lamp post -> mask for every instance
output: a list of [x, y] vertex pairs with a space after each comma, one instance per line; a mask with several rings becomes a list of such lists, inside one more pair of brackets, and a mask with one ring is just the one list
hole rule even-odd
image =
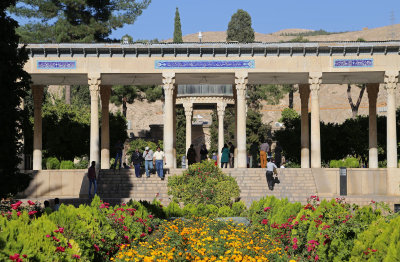
[[202, 33], [203, 32], [199, 31], [198, 37], [199, 39], [200, 44], [202, 41]]

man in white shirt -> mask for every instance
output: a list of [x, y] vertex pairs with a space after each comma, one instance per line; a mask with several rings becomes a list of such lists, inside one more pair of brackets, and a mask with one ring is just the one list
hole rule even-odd
[[268, 186], [271, 191], [273, 190], [274, 184], [274, 179], [273, 177], [274, 171], [277, 167], [272, 161], [271, 163], [271, 158], [268, 158], [267, 168], [266, 175]]
[[163, 161], [165, 160], [165, 156], [163, 151], [161, 151], [161, 149], [158, 145], [157, 150], [153, 155], [153, 162], [155, 165], [157, 172], [158, 176], [162, 179], [160, 180], [164, 180], [163, 167]]
[[142, 157], [144, 158], [145, 162], [145, 167], [146, 177], [149, 178], [150, 176], [150, 169], [153, 169], [153, 151], [147, 147], [146, 147]]

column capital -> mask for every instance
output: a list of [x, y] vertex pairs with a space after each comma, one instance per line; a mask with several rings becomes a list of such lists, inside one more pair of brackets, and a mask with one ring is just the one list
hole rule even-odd
[[99, 73], [89, 73], [88, 76], [88, 85], [89, 85], [91, 89], [92, 87], [93, 86], [100, 86], [101, 82], [101, 74]]
[[108, 107], [110, 97], [111, 93], [111, 86], [107, 85], [108, 86], [101, 86], [100, 89], [100, 93], [101, 97], [102, 107]]
[[183, 105], [185, 112], [185, 116], [187, 117], [191, 117], [193, 112], [193, 103], [191, 102], [184, 102]]
[[248, 81], [248, 73], [246, 72], [237, 72], [235, 73], [235, 77], [236, 91], [237, 97], [241, 97], [239, 96], [245, 97]]
[[174, 88], [175, 82], [175, 73], [173, 72], [165, 72], [161, 74], [163, 75], [162, 76], [163, 86], [164, 92], [166, 96], [169, 95], [173, 95]]
[[223, 116], [225, 115], [225, 111], [227, 104], [226, 102], [218, 102], [217, 105], [217, 110], [218, 116]]
[[397, 88], [399, 73], [399, 71], [386, 71], [384, 77], [385, 88], [387, 91], [392, 90], [392, 91], [389, 92], [393, 92]]
[[309, 75], [309, 81], [310, 89], [312, 96], [314, 96], [318, 95], [320, 88], [320, 86], [322, 82], [322, 72], [310, 72]]

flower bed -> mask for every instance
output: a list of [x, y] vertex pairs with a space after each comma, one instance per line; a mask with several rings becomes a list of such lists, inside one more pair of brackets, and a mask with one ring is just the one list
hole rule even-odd
[[113, 260], [117, 261], [220, 261], [279, 261], [283, 256], [281, 248], [262, 230], [253, 230], [242, 225], [235, 225], [231, 223], [220, 222], [206, 218], [194, 218], [190, 220], [180, 219], [162, 224], [157, 233], [152, 236], [146, 241], [135, 244], [122, 246], [121, 250]]

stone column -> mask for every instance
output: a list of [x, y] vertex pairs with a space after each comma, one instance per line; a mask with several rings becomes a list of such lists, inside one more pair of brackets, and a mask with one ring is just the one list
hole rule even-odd
[[301, 101], [301, 168], [310, 168], [310, 153], [309, 132], [309, 123], [308, 108], [310, 92], [310, 89], [308, 84], [304, 84], [306, 85], [299, 85], [299, 89]]
[[310, 72], [309, 77], [309, 81], [311, 93], [311, 168], [321, 168], [321, 153], [320, 132], [319, 101], [319, 95], [320, 85], [322, 81], [322, 72]]
[[91, 98], [91, 113], [90, 136], [90, 161], [89, 166], [92, 161], [96, 161], [96, 167], [98, 168], [100, 167], [99, 154], [99, 98], [99, 94], [101, 81], [100, 74], [94, 74], [88, 76], [88, 81]]
[[186, 120], [186, 149], [185, 154], [186, 154], [192, 142], [192, 121], [193, 107], [193, 103], [191, 102], [184, 102], [183, 104], [185, 112]]
[[246, 138], [246, 92], [248, 81], [248, 72], [235, 72], [235, 80], [237, 95], [237, 102], [236, 100], [237, 106], [237, 148], [238, 152], [237, 159], [237, 168], [247, 168], [247, 161]]
[[101, 86], [100, 91], [101, 96], [102, 114], [101, 137], [101, 169], [110, 169], [110, 145], [109, 122], [109, 102], [111, 91], [111, 86]]
[[34, 103], [34, 125], [33, 158], [33, 170], [42, 170], [42, 110], [43, 90], [43, 86], [32, 86], [32, 91]]
[[396, 111], [395, 92], [397, 87], [398, 81], [399, 71], [391, 71], [389, 72], [385, 72], [385, 76], [384, 80], [385, 84], [385, 88], [387, 91], [387, 168], [397, 168], [397, 147], [396, 124]]
[[369, 164], [369, 168], [378, 168], [378, 158], [377, 137], [377, 116], [376, 107], [377, 97], [379, 90], [379, 84], [367, 84], [367, 90], [369, 102]]
[[165, 167], [170, 168], [174, 168], [174, 157], [173, 148], [174, 132], [173, 128], [174, 126], [173, 122], [174, 116], [174, 106], [175, 72], [165, 72], [162, 74], [163, 78], [163, 85], [165, 97], [164, 110], [164, 151], [165, 155], [166, 163]]
[[218, 102], [217, 104], [218, 124], [218, 152], [217, 154], [218, 158], [218, 162], [219, 166], [220, 166], [222, 154], [221, 154], [223, 146], [224, 146], [224, 121], [225, 109], [227, 104], [224, 102]]

